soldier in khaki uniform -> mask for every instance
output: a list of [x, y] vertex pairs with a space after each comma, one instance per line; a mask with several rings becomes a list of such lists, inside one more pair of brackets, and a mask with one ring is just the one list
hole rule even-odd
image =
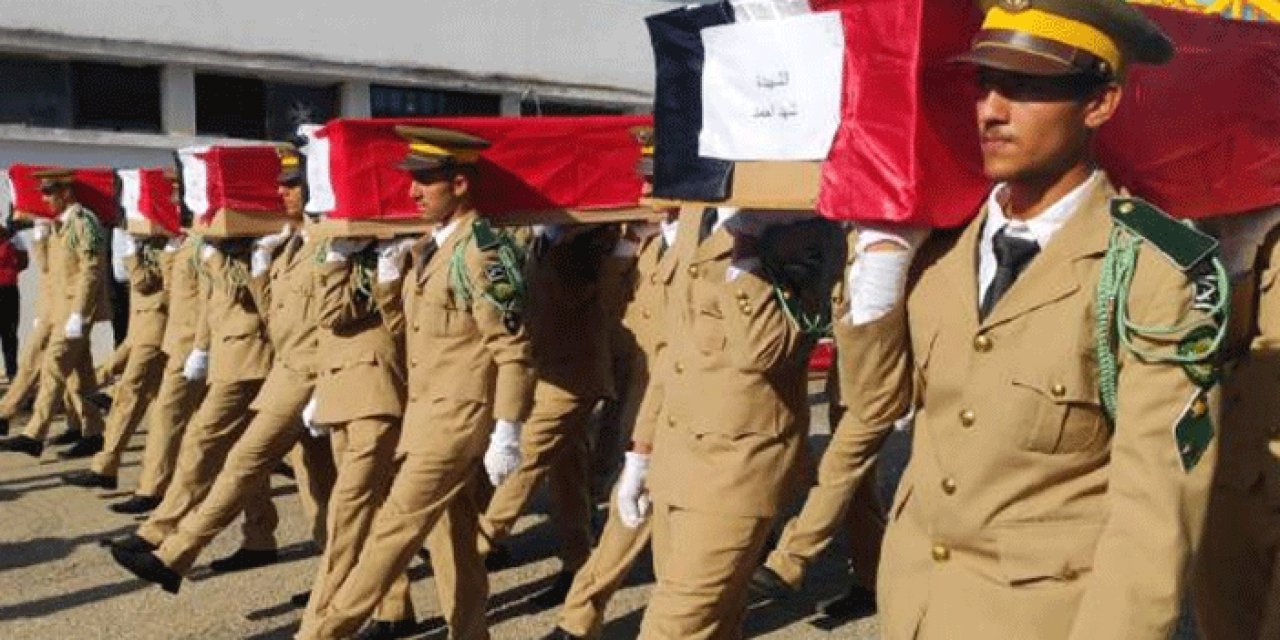
[[[242, 434], [231, 434], [230, 450], [207, 496], [176, 525], [152, 553], [115, 546], [112, 557], [135, 574], [175, 592], [201, 551], [244, 509], [247, 515], [243, 547], [233, 555], [210, 564], [218, 572], [256, 568], [276, 560], [274, 529], [277, 522], [274, 506], [270, 503], [270, 473], [277, 463], [300, 443], [304, 454], [302, 462], [294, 464], [301, 494], [311, 494], [311, 500], [304, 500], [317, 544], [325, 544], [324, 514], [333, 481], [333, 462], [326, 441], [306, 437], [300, 415], [313, 394], [317, 343], [316, 302], [313, 277], [317, 245], [305, 232], [295, 235], [288, 224], [280, 233], [255, 240], [251, 257], [248, 288], [255, 308], [267, 310], [264, 317], [274, 356], [269, 375], [249, 408], [252, 420]], [[301, 171], [296, 152], [289, 151], [282, 158], [281, 190], [288, 213], [302, 215]], [[247, 508], [266, 499], [259, 512], [264, 515], [255, 522]]]
[[107, 319], [110, 313], [105, 276], [107, 247], [106, 234], [96, 215], [77, 202], [73, 193], [74, 175], [70, 170], [54, 169], [38, 173], [42, 191], [51, 209], [60, 213], [49, 240], [48, 251], [50, 287], [56, 292], [50, 302], [51, 336], [43, 358], [40, 387], [31, 417], [23, 434], [0, 442], [0, 448], [40, 457], [59, 399], [67, 402], [67, 411], [81, 427], [85, 450], [101, 446], [103, 423], [98, 408], [83, 401], [82, 394], [94, 381], [94, 373], [88, 333], [95, 321]]
[[137, 490], [129, 499], [109, 506], [114, 512], [129, 514], [145, 513], [157, 507], [169, 485], [187, 423], [200, 405], [206, 389], [204, 377], [192, 381], [184, 375], [184, 366], [195, 342], [196, 327], [204, 310], [204, 301], [200, 294], [200, 277], [199, 251], [203, 243], [196, 236], [186, 235], [168, 240], [159, 257], [168, 301], [168, 312], [160, 347], [165, 359], [157, 391], [151, 406]]
[[114, 401], [108, 416], [103, 450], [95, 456], [90, 470], [63, 475], [64, 482], [79, 486], [115, 489], [117, 485], [117, 474], [124, 450], [158, 389], [166, 358], [161, 348], [168, 312], [168, 303], [160, 256], [166, 240], [162, 237], [135, 239], [127, 235], [124, 259], [130, 278], [130, 317], [128, 334], [121, 346], [126, 355], [121, 378], [114, 388]]
[[519, 431], [530, 410], [533, 381], [532, 356], [519, 302], [519, 264], [509, 247], [478, 215], [471, 201], [477, 175], [474, 164], [486, 142], [473, 137], [434, 129], [401, 128], [401, 133], [411, 139], [409, 155], [402, 166], [413, 174], [412, 194], [424, 218], [441, 226], [413, 250], [403, 286], [409, 399], [395, 459], [395, 476], [387, 498], [374, 519], [359, 560], [325, 608], [305, 617], [298, 638], [344, 638], [352, 634], [399, 578], [433, 526], [448, 531], [448, 545], [433, 542], [445, 536], [431, 536], [429, 549], [437, 576], [449, 571], [457, 592], [456, 601], [442, 603], [453, 639], [468, 640], [488, 638], [485, 610], [487, 577], [476, 547], [476, 515], [468, 484], [476, 478], [475, 465], [482, 460], [492, 480], [499, 481], [519, 467]]
[[[667, 344], [653, 370], [656, 381], [649, 390], [662, 392], [661, 411], [654, 438], [652, 468], [645, 482], [653, 497], [652, 542], [657, 583], [641, 626], [641, 638], [692, 638], [737, 637], [746, 608], [747, 584], [779, 508], [791, 494], [804, 461], [808, 423], [807, 356], [815, 340], [797, 319], [819, 311], [825, 303], [840, 259], [824, 236], [835, 237], [831, 224], [821, 221], [793, 224], [781, 213], [758, 214], [709, 209], [700, 216], [682, 213], [662, 330]], [[783, 283], [778, 274], [789, 272], [769, 266], [793, 264], [806, 275]], [[802, 255], [819, 257], [807, 265], [794, 260]]]
[[538, 596], [537, 603], [552, 606], [561, 602], [578, 570], [591, 552], [591, 511], [588, 428], [593, 411], [600, 400], [614, 396], [609, 346], [610, 328], [599, 298], [601, 266], [614, 245], [613, 228], [602, 226], [580, 226], [572, 229], [548, 228], [534, 242], [529, 278], [531, 295], [528, 318], [537, 374], [533, 410], [521, 433], [521, 467], [498, 487], [480, 520], [479, 550], [483, 556], [508, 536], [540, 481], [545, 477], [550, 489], [554, 522], [559, 534], [561, 571], [551, 589]]
[[1212, 237], [1173, 221], [1140, 199], [1121, 196], [1091, 160], [1092, 133], [1114, 114], [1122, 95], [1120, 80], [1131, 63], [1161, 63], [1174, 53], [1170, 41], [1140, 13], [1120, 0], [984, 2], [988, 18], [965, 61], [979, 65], [978, 123], [986, 174], [998, 183], [978, 216], [959, 233], [937, 233], [911, 261], [915, 234], [886, 226], [863, 226], [849, 284], [851, 313], [835, 325], [841, 336], [841, 371], [851, 395], [844, 429], [855, 429], [864, 448], [849, 467], [858, 468], [875, 456], [884, 431], [914, 403], [916, 412], [912, 455], [890, 511], [878, 587], [882, 632], [887, 639], [1086, 638], [1165, 639], [1172, 633], [1203, 522], [1216, 458], [1216, 342], [1224, 335], [1226, 289]]
[[[325, 608], [358, 559], [378, 506], [385, 500], [392, 478], [390, 472], [400, 434], [406, 395], [404, 356], [404, 314], [399, 297], [405, 254], [412, 240], [392, 240], [375, 246], [369, 239], [333, 239], [323, 265], [317, 268], [316, 279], [320, 333], [320, 351], [314, 406], [313, 423], [329, 432], [338, 476], [330, 499], [328, 539], [307, 605], [310, 616]], [[395, 638], [408, 636], [417, 627], [406, 574], [393, 584], [374, 613], [374, 622], [361, 638]]]
[[23, 404], [34, 397], [40, 374], [44, 353], [52, 333], [52, 316], [53, 302], [58, 293], [50, 275], [48, 254], [52, 222], [42, 219], [34, 222], [32, 233], [31, 259], [39, 276], [38, 290], [34, 310], [34, 322], [31, 330], [27, 335], [20, 355], [17, 375], [11, 380], [0, 403], [0, 435], [8, 435], [9, 420], [17, 414]]
[[1280, 262], [1280, 207], [1217, 221], [1224, 257], [1233, 275], [1232, 332], [1225, 351], [1230, 360], [1223, 388], [1223, 416], [1218, 467], [1209, 504], [1203, 543], [1196, 563], [1192, 591], [1197, 623], [1205, 640], [1237, 640], [1280, 637], [1280, 582], [1276, 578], [1280, 548], [1280, 465], [1275, 454], [1280, 428], [1280, 396], [1273, 392], [1280, 378], [1280, 291], [1276, 285]]

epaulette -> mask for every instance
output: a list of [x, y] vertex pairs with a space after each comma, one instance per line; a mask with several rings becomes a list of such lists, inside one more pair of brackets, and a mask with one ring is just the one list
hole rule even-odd
[[1151, 203], [1136, 197], [1116, 197], [1111, 200], [1111, 214], [1114, 222], [1149, 243], [1182, 271], [1186, 272], [1212, 256], [1218, 247], [1218, 240], [1189, 225], [1175, 219]]
[[500, 241], [498, 233], [494, 230], [484, 218], [478, 218], [473, 222], [472, 229], [476, 245], [479, 249], [487, 251], [498, 248]]

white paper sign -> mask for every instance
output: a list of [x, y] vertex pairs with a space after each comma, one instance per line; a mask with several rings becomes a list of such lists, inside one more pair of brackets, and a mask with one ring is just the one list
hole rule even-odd
[[314, 125], [304, 125], [298, 128], [298, 135], [307, 142], [299, 149], [306, 158], [306, 166], [308, 200], [305, 206], [305, 212], [318, 214], [330, 212], [336, 208], [336, 198], [333, 190], [330, 159], [330, 143], [322, 127]]
[[705, 54], [702, 82], [703, 123], [699, 138], [700, 156], [736, 161], [767, 160], [825, 160], [840, 122], [841, 95], [845, 41], [839, 12], [822, 12], [779, 19], [748, 22], [707, 28], [701, 31]]
[[734, 21], [739, 23], [749, 21], [779, 19], [785, 17], [810, 13], [809, 0], [729, 0], [733, 8]]
[[117, 174], [120, 180], [120, 198], [126, 220], [132, 220], [147, 221], [139, 207], [141, 192], [140, 171], [136, 169], [131, 170], [118, 170]]
[[207, 215], [210, 206], [207, 189], [207, 166], [205, 161], [197, 156], [208, 151], [208, 146], [185, 147], [178, 151], [178, 158], [182, 168], [183, 192], [184, 204], [194, 217], [199, 219]]

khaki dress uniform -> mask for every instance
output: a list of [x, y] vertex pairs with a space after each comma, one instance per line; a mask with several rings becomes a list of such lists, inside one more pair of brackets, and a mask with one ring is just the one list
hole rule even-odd
[[807, 353], [813, 342], [787, 317], [771, 283], [750, 270], [729, 278], [735, 239], [723, 225], [700, 243], [698, 217], [682, 214], [676, 246], [678, 265], [673, 274], [663, 326], [667, 345], [655, 369], [664, 393], [648, 484], [653, 499], [652, 542], [657, 583], [641, 626], [640, 638], [722, 638], [739, 636], [747, 602], [747, 584], [766, 541], [774, 517], [795, 488], [807, 451], [805, 440], [808, 428]]
[[[1168, 639], [1177, 618], [1190, 558], [1198, 542], [1217, 453], [1214, 441], [1186, 442], [1177, 435], [1193, 416], [1199, 423], [1217, 414], [1217, 392], [1203, 387], [1185, 367], [1120, 350], [1114, 427], [1103, 409], [1095, 339], [1097, 288], [1112, 229], [1111, 211], [1137, 211], [1104, 179], [1095, 179], [1070, 217], [983, 320], [979, 320], [975, 257], [987, 209], [959, 234], [933, 239], [917, 258], [906, 301], [884, 317], [857, 327], [841, 320], [835, 328], [843, 334], [841, 371], [856, 394], [844, 427], [857, 429], [864, 459], [873, 455], [883, 432], [916, 400], [913, 452], [890, 510], [878, 587], [881, 628], [887, 640], [943, 638]], [[1210, 320], [1193, 306], [1192, 282], [1157, 246], [1146, 244], [1138, 254], [1126, 304], [1130, 321], [1144, 328]], [[1181, 336], [1151, 338], [1135, 334], [1134, 348], [1162, 353], [1178, 346]]]
[[487, 268], [499, 266], [496, 250], [479, 248], [471, 232], [478, 217], [474, 211], [457, 218], [457, 226], [436, 251], [434, 241], [427, 241], [412, 252], [413, 264], [403, 281], [409, 397], [393, 468], [395, 476], [386, 501], [378, 511], [358, 561], [325, 610], [304, 619], [298, 638], [346, 638], [364, 621], [402, 573], [431, 530], [439, 526], [449, 533], [448, 544], [428, 544], [438, 581], [442, 572], [452, 572], [459, 596], [455, 603], [441, 602], [453, 638], [469, 640], [488, 638], [485, 610], [488, 590], [487, 575], [475, 545], [477, 516], [469, 485], [485, 452], [495, 417], [520, 423], [529, 415], [534, 378], [530, 342], [523, 326], [506, 327], [501, 310], [477, 297], [468, 305], [450, 283], [451, 264], [461, 244], [461, 277], [467, 278], [474, 290], [481, 291], [489, 284]]
[[[181, 520], [204, 501], [222, 468], [229, 450], [243, 432], [254, 415], [250, 408], [271, 368], [273, 352], [264, 318], [250, 289], [260, 285], [249, 278], [249, 256], [218, 251], [200, 265], [209, 274], [202, 282], [205, 310], [198, 322], [193, 348], [208, 351], [208, 392], [185, 431], [174, 475], [161, 503], [138, 529], [137, 535], [157, 547], [176, 531]], [[268, 494], [254, 494], [245, 508], [245, 545], [263, 545], [255, 548], [267, 548], [274, 543], [273, 532], [277, 516]]]
[[159, 261], [160, 250], [141, 241], [137, 255], [125, 259], [130, 277], [130, 318], [128, 335], [122, 346], [127, 349], [126, 363], [120, 379], [115, 386], [114, 401], [107, 419], [103, 450], [95, 455], [91, 467], [92, 472], [105, 476], [116, 477], [124, 450], [158, 389], [166, 358], [161, 348], [168, 312], [168, 302], [162, 266]]
[[[332, 459], [325, 441], [307, 437], [300, 416], [313, 391], [317, 342], [316, 301], [313, 289], [313, 271], [317, 245], [294, 235], [278, 252], [266, 273], [252, 278], [247, 287], [254, 308], [266, 310], [262, 315], [274, 354], [269, 372], [247, 413], [252, 419], [242, 433], [229, 433], [218, 445], [225, 454], [206, 497], [198, 501], [154, 553], [169, 568], [180, 575], [188, 573], [201, 551], [244, 510], [246, 514], [243, 548], [250, 550], [276, 549], [274, 530], [279, 518], [270, 499], [270, 478], [273, 467], [301, 441], [306, 457], [295, 469], [300, 494], [313, 496], [303, 502], [316, 544], [325, 544], [324, 515], [333, 481]], [[259, 514], [255, 517], [247, 508], [257, 504]], [[212, 368], [216, 354], [209, 355]]]
[[161, 254], [160, 259], [168, 301], [168, 311], [161, 346], [165, 359], [157, 393], [152, 403], [136, 495], [161, 498], [169, 485], [187, 423], [200, 405], [206, 390], [205, 381], [189, 381], [182, 375], [185, 361], [193, 347], [198, 323], [202, 317], [205, 302], [200, 293], [202, 279], [198, 253], [201, 243], [195, 236], [187, 236], [176, 244], [172, 242]]
[[32, 243], [31, 258], [39, 277], [37, 297], [34, 310], [35, 324], [27, 335], [19, 357], [18, 373], [10, 382], [0, 403], [0, 417], [8, 419], [16, 415], [23, 403], [34, 396], [40, 376], [44, 353], [52, 333], [52, 312], [55, 298], [59, 293], [50, 272], [49, 251], [50, 235]]
[[[50, 302], [50, 338], [44, 356], [38, 394], [24, 435], [38, 441], [45, 440], [59, 401], [66, 399], [67, 413], [74, 414], [84, 437], [100, 435], [103, 429], [102, 416], [96, 407], [83, 401], [82, 395], [95, 381], [89, 335], [94, 322], [109, 319], [111, 310], [106, 280], [107, 250], [105, 236], [95, 214], [76, 202], [66, 209], [50, 235], [48, 249], [50, 282], [55, 293]], [[77, 312], [83, 320], [83, 336], [68, 340], [63, 329], [70, 316]]]
[[[619, 424], [629, 439], [652, 445], [660, 403], [661, 391], [655, 391], [647, 403], [642, 403], [650, 383], [649, 365], [658, 360], [658, 354], [665, 346], [659, 324], [665, 313], [666, 284], [675, 269], [675, 252], [664, 246], [664, 240], [660, 234], [645, 240], [636, 259], [613, 257], [605, 265], [606, 271], [627, 269], [633, 273], [625, 280], [631, 286], [622, 320], [637, 349], [627, 376], [628, 388], [623, 394], [619, 411]], [[608, 603], [622, 584], [638, 556], [650, 544], [650, 520], [633, 529], [624, 525], [619, 518], [616, 504], [611, 500], [608, 517], [597, 544], [585, 564], [577, 572], [560, 614], [558, 627], [572, 634], [586, 638], [600, 638]]]
[[508, 537], [541, 479], [548, 479], [553, 517], [559, 536], [562, 571], [572, 573], [583, 565], [592, 548], [588, 425], [598, 401], [614, 396], [609, 345], [609, 324], [600, 303], [599, 266], [611, 247], [604, 246], [609, 228], [595, 228], [548, 246], [530, 267], [528, 322], [537, 375], [532, 411], [521, 432], [521, 465], [497, 487], [480, 521], [479, 553], [486, 556], [495, 544]]
[[[800, 588], [807, 569], [834, 537], [839, 526], [846, 525], [851, 569], [860, 587], [874, 591], [878, 572], [880, 553], [886, 522], [876, 490], [874, 459], [869, 463], [856, 455], [865, 450], [867, 443], [850, 440], [863, 437], [856, 429], [844, 429], [841, 423], [848, 412], [849, 402], [857, 402], [856, 389], [846, 391], [842, 388], [838, 362], [829, 372], [827, 387], [830, 411], [829, 422], [834, 431], [817, 468], [816, 483], [809, 490], [800, 512], [787, 522], [777, 545], [764, 564], [793, 589]], [[833, 317], [842, 318], [848, 313], [849, 307], [844, 282], [840, 281], [833, 290]], [[846, 251], [846, 269], [852, 264], [857, 233], [849, 233]], [[856, 345], [840, 345], [841, 334], [837, 332], [837, 350], [856, 351]]]
[[[359, 261], [370, 256], [368, 250], [343, 262], [325, 262], [316, 268], [315, 276], [319, 326], [314, 422], [327, 428], [338, 475], [329, 501], [328, 538], [307, 606], [311, 616], [324, 608], [357, 562], [378, 506], [385, 500], [392, 479], [391, 468], [400, 433], [406, 395], [403, 343], [404, 316], [399, 297], [384, 286], [374, 286], [370, 266]], [[414, 619], [408, 579], [402, 574], [385, 596], [373, 618], [391, 622]], [[358, 290], [355, 280], [367, 279], [367, 289]], [[358, 269], [362, 278], [353, 277]]]
[[601, 407], [591, 446], [591, 493], [593, 502], [607, 501], [610, 485], [617, 472], [634, 425], [634, 414], [629, 418], [622, 414], [628, 404], [638, 405], [639, 400], [629, 403], [626, 395], [636, 386], [631, 377], [636, 364], [644, 358], [633, 332], [624, 322], [627, 306], [637, 285], [639, 251], [634, 256], [610, 256], [603, 265], [599, 279], [599, 294], [602, 317], [607, 326], [612, 384], [617, 397], [605, 400]]
[[1280, 372], [1280, 255], [1280, 229], [1273, 229], [1261, 250], [1255, 268], [1244, 282], [1233, 285], [1233, 326], [1239, 318], [1244, 333], [1232, 341], [1240, 357], [1229, 368], [1223, 384], [1223, 416], [1218, 467], [1210, 500], [1204, 539], [1196, 564], [1192, 592], [1197, 622], [1205, 640], [1237, 640], [1280, 637], [1280, 581], [1275, 573], [1280, 567], [1280, 463], [1275, 455], [1280, 444]]

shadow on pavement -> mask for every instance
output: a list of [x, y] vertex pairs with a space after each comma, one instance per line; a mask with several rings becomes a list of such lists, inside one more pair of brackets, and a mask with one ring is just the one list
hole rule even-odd
[[[10, 570], [28, 567], [54, 561], [66, 557], [81, 545], [97, 543], [104, 538], [120, 536], [133, 530], [133, 526], [124, 526], [113, 530], [83, 535], [71, 538], [42, 537], [16, 542], [0, 543], [0, 571]], [[0, 615], [0, 619], [4, 619], [4, 615]]]

